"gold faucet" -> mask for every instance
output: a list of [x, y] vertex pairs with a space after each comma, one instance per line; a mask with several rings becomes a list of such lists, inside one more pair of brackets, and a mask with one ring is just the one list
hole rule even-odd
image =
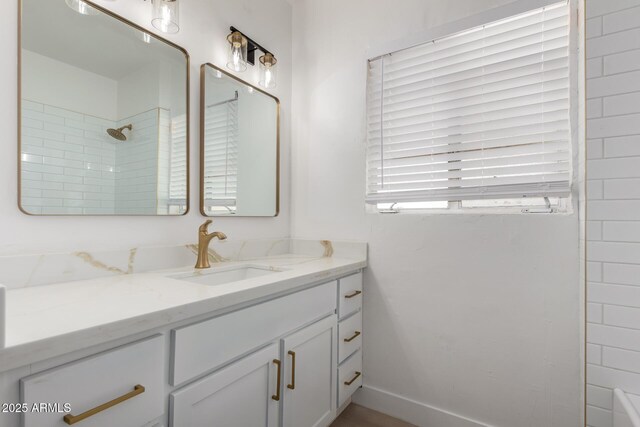
[[210, 268], [209, 256], [208, 249], [210, 243], [213, 238], [217, 238], [220, 240], [224, 240], [228, 237], [224, 233], [218, 232], [208, 233], [208, 227], [212, 222], [211, 220], [207, 220], [206, 222], [199, 227], [199, 231], [198, 236], [199, 236], [198, 247], [198, 255], [196, 264], [194, 268], [201, 269]]

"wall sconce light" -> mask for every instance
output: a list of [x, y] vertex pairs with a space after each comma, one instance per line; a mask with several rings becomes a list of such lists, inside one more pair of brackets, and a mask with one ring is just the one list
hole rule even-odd
[[179, 0], [151, 0], [153, 8], [152, 15], [152, 26], [162, 32], [171, 34], [179, 32]]
[[179, 30], [179, 4], [178, 0], [152, 0], [153, 6], [153, 10], [152, 25], [157, 29], [165, 33], [177, 33]]
[[276, 85], [276, 68], [277, 60], [273, 54], [253, 40], [232, 26], [230, 29], [231, 33], [227, 37], [229, 44], [229, 52], [227, 66], [230, 69], [237, 72], [241, 72], [247, 70], [247, 63], [255, 66], [255, 51], [259, 50], [264, 53], [259, 59], [261, 70], [259, 84], [266, 88], [274, 88]]
[[276, 58], [270, 53], [266, 53], [259, 58], [261, 66], [261, 75], [260, 79], [259, 84], [265, 88], [274, 88], [276, 85], [276, 78], [277, 70], [276, 66], [277, 62]]
[[99, 13], [98, 11], [85, 2], [81, 0], [65, 0], [66, 4], [73, 10], [81, 14], [86, 15], [98, 15]]
[[229, 49], [227, 67], [232, 70], [237, 72], [241, 72], [247, 70], [247, 65], [246, 61], [247, 55], [248, 42], [247, 38], [238, 31], [234, 31], [226, 37], [230, 45]]

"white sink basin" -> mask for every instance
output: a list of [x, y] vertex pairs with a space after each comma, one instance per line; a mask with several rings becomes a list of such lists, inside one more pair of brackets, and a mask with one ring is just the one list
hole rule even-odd
[[192, 272], [169, 276], [171, 278], [209, 286], [221, 285], [252, 278], [277, 273], [283, 271], [269, 267], [249, 265], [238, 266], [223, 268], [213, 268], [200, 271]]

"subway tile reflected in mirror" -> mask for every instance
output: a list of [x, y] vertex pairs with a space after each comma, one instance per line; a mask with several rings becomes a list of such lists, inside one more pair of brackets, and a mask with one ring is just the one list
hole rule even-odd
[[188, 204], [188, 58], [186, 51], [88, 2], [82, 2], [82, 10], [70, 7], [65, 0], [22, 0], [20, 97], [21, 113], [20, 146], [20, 207], [25, 213], [35, 215], [180, 215], [186, 213]]

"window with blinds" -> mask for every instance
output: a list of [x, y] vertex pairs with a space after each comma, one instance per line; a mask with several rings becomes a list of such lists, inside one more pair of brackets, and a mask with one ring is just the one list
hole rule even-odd
[[236, 205], [236, 196], [238, 173], [238, 139], [239, 135], [238, 118], [238, 96], [237, 91], [235, 98], [215, 104], [206, 107], [205, 120], [205, 140], [207, 145], [205, 150], [204, 193], [205, 208], [209, 210], [216, 210], [216, 206], [234, 212]]
[[368, 69], [367, 100], [367, 202], [374, 204], [410, 202], [450, 201], [533, 197], [566, 197], [570, 194], [571, 170], [570, 88], [569, 49], [570, 15], [567, 1], [369, 60]]
[[182, 115], [171, 118], [170, 158], [169, 191], [169, 205], [175, 207], [184, 207], [186, 210], [187, 188], [187, 167], [186, 148], [187, 128], [186, 115]]

